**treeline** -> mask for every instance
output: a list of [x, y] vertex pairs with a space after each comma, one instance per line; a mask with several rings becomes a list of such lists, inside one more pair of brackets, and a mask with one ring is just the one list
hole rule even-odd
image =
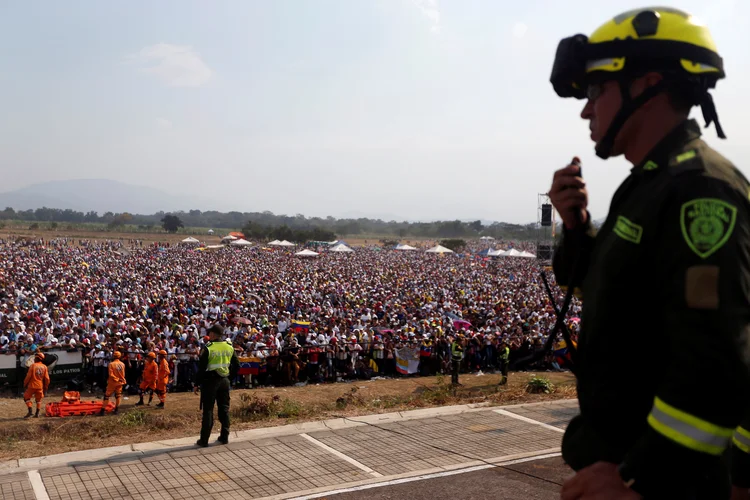
[[[105, 224], [112, 228], [129, 225], [135, 225], [142, 229], [161, 228], [164, 217], [170, 214], [177, 216], [185, 227], [211, 228], [215, 230], [241, 230], [248, 227], [253, 230], [252, 234], [259, 234], [263, 232], [272, 238], [287, 239], [288, 231], [321, 231], [341, 237], [363, 235], [392, 235], [400, 237], [434, 238], [474, 238], [484, 236], [491, 236], [497, 239], [516, 240], [537, 239], [537, 228], [535, 223], [523, 225], [498, 222], [484, 226], [480, 220], [469, 222], [459, 221], [409, 222], [387, 221], [366, 218], [348, 219], [309, 217], [299, 214], [292, 216], [274, 214], [270, 211], [249, 213], [190, 210], [166, 213], [161, 211], [151, 215], [106, 212], [100, 215], [95, 211], [81, 212], [68, 209], [41, 208], [34, 210], [16, 211], [10, 207], [0, 212], [0, 220], [18, 220], [32, 222], [85, 223]], [[330, 239], [325, 237], [308, 239], [324, 241]]]

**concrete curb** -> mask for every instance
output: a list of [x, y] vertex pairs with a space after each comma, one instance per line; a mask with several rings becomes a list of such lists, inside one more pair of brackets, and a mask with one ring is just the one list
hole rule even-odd
[[[418, 419], [461, 414], [471, 412], [522, 407], [546, 406], [577, 401], [570, 399], [501, 406], [491, 406], [487, 403], [448, 406], [354, 417], [348, 417], [232, 432], [230, 436], [230, 442], [239, 442], [322, 431], [339, 430], [373, 424], [383, 424]], [[176, 452], [194, 448], [198, 435], [189, 437], [168, 440], [70, 452], [55, 455], [21, 459], [0, 462], [0, 475], [12, 474], [34, 470], [110, 460], [128, 460], [159, 453]], [[218, 437], [218, 432], [211, 436], [211, 442]]]

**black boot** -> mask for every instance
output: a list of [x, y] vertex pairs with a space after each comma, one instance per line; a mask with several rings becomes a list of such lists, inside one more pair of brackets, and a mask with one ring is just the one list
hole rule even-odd
[[38, 408], [37, 408], [35, 413], [34, 418], [38, 418], [39, 416], [40, 409]]
[[29, 407], [27, 415], [24, 416], [24, 420], [25, 419], [29, 418], [33, 416], [31, 407], [30, 409]]
[[142, 406], [144, 404], [143, 397], [141, 394], [139, 402], [136, 403], [135, 406]]
[[208, 447], [208, 443], [199, 439], [196, 443], [197, 446], [202, 447]]
[[156, 405], [157, 408], [164, 408], [164, 402], [161, 402]]
[[227, 432], [223, 432], [223, 430], [217, 440], [220, 443], [224, 445], [228, 444], [229, 440], [229, 433]]
[[120, 408], [116, 407], [113, 412], [114, 415], [118, 415], [119, 409]]

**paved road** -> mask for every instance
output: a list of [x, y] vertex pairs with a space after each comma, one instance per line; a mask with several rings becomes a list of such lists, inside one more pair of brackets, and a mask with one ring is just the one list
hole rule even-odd
[[235, 498], [301, 499], [306, 498], [449, 498], [518, 498], [539, 499], [556, 498], [567, 471], [557, 457], [563, 429], [578, 410], [575, 400], [499, 408], [449, 407], [302, 424], [234, 433], [228, 446], [216, 445], [202, 450], [193, 445], [195, 437], [163, 443], [146, 443], [0, 464], [0, 498], [11, 500], [60, 500], [114, 498], [132, 499]]
[[549, 458], [455, 475], [379, 487], [328, 496], [323, 498], [331, 500], [358, 500], [365, 497], [369, 500], [432, 500], [442, 498], [459, 498], [463, 500], [486, 500], [509, 499], [540, 500], [558, 500], [562, 483], [571, 473], [569, 468], [558, 458]]

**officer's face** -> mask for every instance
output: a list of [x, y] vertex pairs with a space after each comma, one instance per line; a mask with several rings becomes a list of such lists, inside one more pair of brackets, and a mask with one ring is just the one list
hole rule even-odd
[[589, 86], [587, 90], [588, 100], [581, 113], [581, 117], [590, 122], [589, 127], [591, 132], [590, 136], [593, 142], [597, 143], [604, 137], [612, 121], [619, 110], [621, 105], [621, 96], [618, 83], [611, 81], [598, 84], [593, 84]]

